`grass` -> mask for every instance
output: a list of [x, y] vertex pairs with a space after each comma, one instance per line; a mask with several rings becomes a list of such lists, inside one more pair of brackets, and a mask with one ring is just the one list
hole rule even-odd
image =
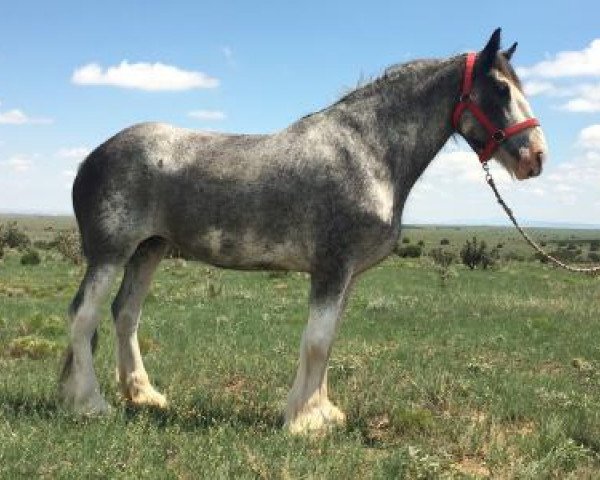
[[[472, 271], [453, 265], [454, 274], [443, 287], [430, 261], [392, 258], [365, 274], [355, 288], [333, 351], [329, 372], [331, 397], [348, 415], [347, 426], [317, 438], [293, 438], [281, 429], [284, 402], [295, 371], [300, 336], [306, 320], [308, 280], [304, 274], [244, 273], [214, 269], [200, 264], [169, 259], [162, 264], [145, 307], [140, 340], [150, 376], [171, 402], [168, 410], [131, 409], [118, 397], [114, 377], [114, 336], [106, 307], [95, 365], [102, 388], [114, 409], [108, 418], [76, 419], [58, 405], [55, 394], [61, 349], [66, 345], [63, 315], [82, 275], [81, 268], [69, 265], [52, 252], [42, 252], [41, 266], [21, 266], [17, 252], [9, 252], [0, 265], [0, 478], [40, 477], [45, 478], [404, 478], [600, 478], [600, 279], [566, 274], [546, 266], [525, 262], [505, 263], [490, 272]], [[433, 244], [439, 243], [432, 231], [422, 231]], [[416, 230], [407, 230], [412, 242], [418, 241]], [[463, 240], [473, 233], [463, 228]]]

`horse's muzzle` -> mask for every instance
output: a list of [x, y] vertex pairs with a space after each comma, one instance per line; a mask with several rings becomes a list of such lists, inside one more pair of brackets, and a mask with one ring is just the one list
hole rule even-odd
[[536, 177], [540, 175], [542, 171], [546, 156], [545, 152], [542, 149], [530, 148], [521, 148], [519, 151], [519, 160], [515, 174], [516, 178], [520, 180], [523, 180]]

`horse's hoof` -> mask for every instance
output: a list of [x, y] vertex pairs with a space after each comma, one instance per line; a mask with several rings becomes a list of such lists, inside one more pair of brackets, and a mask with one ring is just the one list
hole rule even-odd
[[126, 398], [127, 402], [131, 405], [139, 407], [146, 406], [158, 408], [162, 409], [166, 408], [168, 404], [165, 396], [157, 391], [152, 386], [148, 385], [146, 387], [133, 389], [127, 393]]
[[324, 433], [338, 426], [345, 425], [346, 417], [342, 411], [329, 401], [325, 401], [320, 404], [312, 406], [309, 409], [299, 412], [294, 419], [286, 421], [286, 427], [290, 433], [295, 435], [308, 434], [319, 434]]
[[108, 415], [111, 412], [112, 408], [100, 394], [98, 393], [92, 395], [83, 401], [77, 401], [74, 403], [73, 410], [77, 415], [92, 417]]

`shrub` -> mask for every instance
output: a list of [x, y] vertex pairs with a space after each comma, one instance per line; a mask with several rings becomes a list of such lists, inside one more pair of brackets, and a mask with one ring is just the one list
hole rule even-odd
[[405, 244], [409, 244], [410, 242], [410, 238], [408, 237], [403, 237], [402, 239], [402, 243]]
[[27, 357], [35, 360], [54, 355], [55, 354], [60, 351], [60, 345], [50, 340], [44, 338], [31, 335], [32, 336], [19, 337], [12, 340], [7, 347], [7, 352], [10, 357], [16, 358]]
[[589, 261], [594, 262], [600, 262], [600, 254], [595, 252], [590, 252], [589, 251], [588, 256]]
[[456, 273], [450, 269], [450, 265], [452, 265], [456, 259], [456, 255], [452, 252], [439, 248], [435, 248], [428, 253], [435, 265], [435, 269], [440, 278], [440, 284], [442, 287], [446, 287], [451, 277], [456, 276]]
[[573, 262], [577, 260], [577, 255], [578, 255], [577, 251], [570, 250], [566, 249], [560, 249], [560, 248], [551, 252], [550, 251], [550, 255], [564, 262]]
[[419, 247], [423, 247], [425, 246], [425, 242], [423, 240], [419, 240], [417, 244]]
[[420, 246], [416, 245], [406, 245], [408, 246], [396, 248], [395, 253], [399, 256], [403, 258], [419, 258], [422, 254], [422, 250]]
[[456, 261], [456, 256], [453, 252], [445, 250], [441, 248], [436, 248], [430, 251], [429, 255], [433, 260], [435, 264], [446, 268]]
[[36, 250], [32, 249], [28, 249], [21, 257], [20, 262], [23, 265], [38, 265], [41, 263], [41, 259], [39, 254]]
[[589, 249], [591, 252], [595, 252], [599, 250], [600, 250], [600, 240], [593, 240], [590, 242], [590, 246]]
[[66, 230], [58, 233], [52, 243], [60, 254], [61, 253], [64, 259], [69, 261], [76, 265], [81, 264], [83, 260], [81, 244], [79, 236], [75, 230]]
[[443, 238], [442, 240], [441, 238], [440, 245], [450, 245], [450, 243], [449, 239], [445, 238]]
[[16, 248], [22, 250], [28, 248], [31, 244], [30, 240], [26, 233], [19, 229], [17, 222], [9, 222], [3, 232], [3, 241], [4, 245], [10, 248]]
[[476, 237], [474, 236], [471, 241], [467, 240], [461, 250], [460, 255], [462, 262], [472, 270], [479, 266], [484, 269], [494, 265], [495, 262], [498, 257], [498, 253], [496, 249], [488, 250], [487, 245], [485, 241], [478, 241]]
[[33, 242], [33, 247], [39, 250], [49, 250], [55, 247], [55, 245], [53, 241], [39, 240], [37, 240]]
[[508, 252], [504, 254], [503, 259], [506, 261], [514, 261], [521, 262], [525, 261], [525, 256], [514, 251], [508, 251]]

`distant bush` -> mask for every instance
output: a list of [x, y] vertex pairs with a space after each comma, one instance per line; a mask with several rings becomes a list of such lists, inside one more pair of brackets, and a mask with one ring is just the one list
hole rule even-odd
[[4, 245], [10, 248], [16, 248], [22, 250], [26, 249], [31, 245], [31, 241], [25, 232], [19, 229], [17, 222], [9, 222], [6, 227], [2, 232], [3, 240]]
[[514, 251], [508, 251], [503, 255], [503, 259], [506, 261], [514, 261], [521, 262], [525, 261], [525, 256]]
[[547, 242], [545, 241], [540, 241], [540, 246], [543, 247], [547, 246]]
[[499, 243], [496, 245], [496, 249], [501, 249], [505, 246], [504, 245], [503, 243]]
[[21, 257], [20, 262], [22, 265], [33, 266], [41, 264], [41, 258], [39, 254], [36, 250], [32, 249], [28, 249]]
[[39, 250], [49, 250], [53, 248], [56, 246], [53, 241], [39, 240], [37, 240], [33, 242], [33, 247]]
[[449, 267], [456, 261], [456, 255], [452, 252], [438, 247], [430, 251], [429, 255], [433, 260], [435, 265], [435, 269], [439, 276], [440, 280], [440, 284], [442, 287], [446, 287], [451, 277], [456, 276], [456, 273]]
[[570, 242], [569, 244], [568, 242], [567, 249], [569, 250], [573, 250], [571, 251], [577, 250], [577, 245], [574, 243]]
[[67, 230], [59, 232], [51, 243], [55, 246], [56, 250], [62, 255], [64, 259], [71, 262], [76, 265], [82, 264], [83, 259], [82, 250], [79, 235], [75, 230]]
[[588, 260], [592, 262], [600, 262], [600, 254], [595, 252], [589, 252], [588, 255]]
[[599, 250], [600, 250], [600, 240], [593, 240], [590, 242], [590, 246], [589, 249], [591, 252], [595, 252]]
[[475, 235], [471, 240], [467, 240], [460, 251], [461, 262], [472, 270], [478, 267], [485, 269], [494, 265], [495, 262], [498, 257], [498, 253], [496, 249], [488, 250], [487, 245], [485, 241], [478, 241]]
[[410, 242], [410, 238], [408, 237], [403, 237], [402, 239], [402, 243], [405, 244], [409, 244]]
[[450, 243], [449, 239], [445, 238], [443, 238], [442, 240], [441, 238], [440, 245], [449, 245]]
[[397, 247], [395, 253], [399, 256], [403, 258], [419, 258], [422, 254], [422, 248], [417, 245], [406, 245], [408, 246], [401, 247]]
[[550, 255], [564, 262], [573, 262], [577, 261], [578, 253], [579, 252], [563, 248], [562, 249], [558, 249], [550, 252]]
[[425, 245], [424, 239], [423, 241], [422, 239], [418, 241], [417, 245], [421, 247], [424, 247]]
[[453, 252], [439, 248], [435, 248], [430, 251], [429, 255], [432, 259], [436, 265], [443, 267], [448, 267], [456, 261], [456, 256]]

